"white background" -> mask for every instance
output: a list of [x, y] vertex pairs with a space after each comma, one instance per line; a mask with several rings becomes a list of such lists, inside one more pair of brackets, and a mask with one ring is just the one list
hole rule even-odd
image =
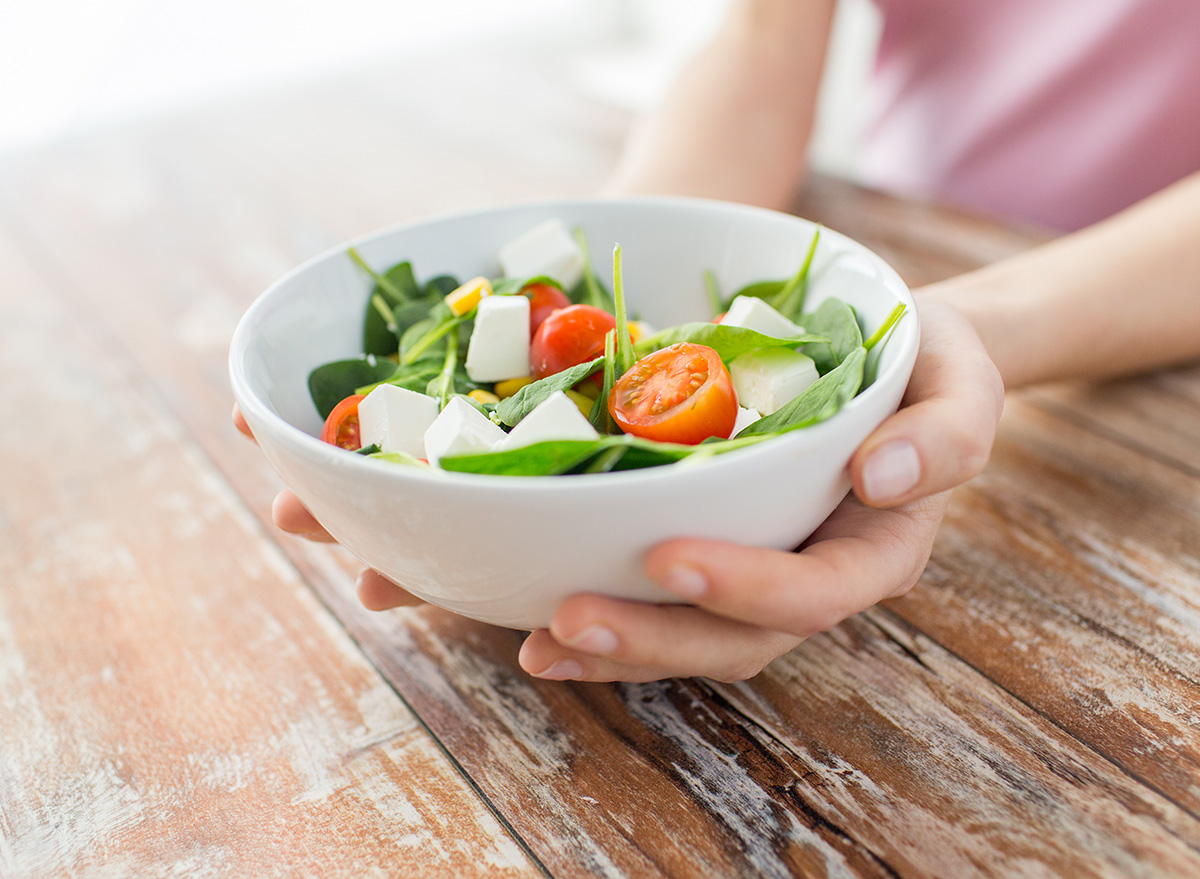
[[[573, 41], [581, 47], [570, 74], [587, 93], [638, 112], [654, 106], [676, 69], [719, 23], [726, 0], [338, 0], [7, 0], [0, 0], [0, 152], [29, 148], [88, 129], [308, 79], [432, 47], [469, 47], [472, 42], [502, 40], [507, 32], [540, 33], [549, 41]], [[868, 0], [842, 0], [813, 149], [814, 163], [828, 170], [851, 173], [858, 101], [853, 99], [867, 73], [878, 27]]]

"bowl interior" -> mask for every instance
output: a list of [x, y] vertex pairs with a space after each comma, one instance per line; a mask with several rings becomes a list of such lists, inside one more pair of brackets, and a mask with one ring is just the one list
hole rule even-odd
[[[687, 199], [640, 199], [542, 202], [445, 217], [390, 229], [352, 242], [367, 262], [380, 271], [402, 260], [411, 260], [418, 282], [445, 273], [464, 280], [475, 275], [499, 275], [495, 254], [503, 244], [552, 216], [584, 229], [597, 275], [611, 287], [613, 244], [621, 244], [626, 296], [631, 312], [657, 328], [710, 317], [703, 272], [712, 270], [723, 296], [752, 281], [789, 277], [804, 260], [815, 226], [791, 215], [725, 203]], [[372, 282], [346, 255], [344, 246], [316, 257], [276, 283], [252, 307], [240, 325], [232, 349], [235, 383], [241, 378], [254, 403], [310, 435], [319, 432], [322, 422], [309, 396], [306, 377], [313, 368], [328, 361], [361, 354], [362, 317]], [[823, 230], [810, 275], [808, 308], [833, 295], [853, 305], [868, 328], [879, 325], [898, 300], [914, 307], [906, 286], [884, 262], [862, 246], [831, 230]], [[901, 321], [881, 356], [878, 381], [885, 381], [894, 365], [911, 363], [917, 342], [916, 321]]]

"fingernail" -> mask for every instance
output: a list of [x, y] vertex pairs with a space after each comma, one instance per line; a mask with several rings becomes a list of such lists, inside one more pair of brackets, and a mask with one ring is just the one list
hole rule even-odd
[[593, 625], [585, 628], [574, 637], [567, 641], [565, 645], [585, 653], [597, 655], [605, 655], [613, 653], [618, 648], [618, 639], [616, 633], [605, 627], [597, 625]]
[[576, 660], [558, 660], [542, 672], [535, 673], [534, 677], [549, 680], [560, 681], [577, 679], [582, 676], [582, 667]]
[[915, 487], [920, 478], [920, 460], [914, 445], [907, 440], [899, 439], [887, 442], [870, 455], [863, 469], [864, 489], [868, 500], [878, 503], [886, 502], [900, 497]]
[[681, 597], [694, 600], [704, 595], [708, 588], [708, 580], [701, 571], [688, 565], [676, 564], [669, 568], [659, 582], [663, 588]]

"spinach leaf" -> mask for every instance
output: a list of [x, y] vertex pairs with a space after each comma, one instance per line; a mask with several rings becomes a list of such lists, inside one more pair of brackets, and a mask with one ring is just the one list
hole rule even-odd
[[603, 363], [603, 358], [597, 358], [543, 378], [523, 387], [514, 395], [500, 401], [496, 407], [496, 413], [501, 423], [511, 427], [520, 422], [530, 411], [556, 391], [568, 389], [589, 376]]
[[873, 384], [877, 376], [879, 364], [883, 349], [895, 326], [907, 311], [904, 303], [898, 303], [889, 314], [879, 328], [863, 344], [868, 352], [864, 374], [863, 389]]
[[613, 253], [613, 268], [615, 315], [616, 321], [615, 374], [618, 381], [633, 366], [635, 359], [628, 327], [626, 304], [624, 294], [622, 265], [620, 244], [616, 244]]
[[829, 338], [825, 336], [809, 334], [783, 339], [765, 335], [748, 328], [703, 322], [691, 322], [670, 328], [641, 340], [635, 346], [634, 351], [641, 356], [676, 343], [684, 342], [704, 345], [715, 349], [723, 361], [728, 362], [745, 353], [765, 347], [787, 347], [794, 348], [800, 345], [828, 342]]
[[818, 244], [822, 228], [818, 224], [803, 262], [794, 275], [787, 279], [758, 281], [747, 285], [732, 294], [723, 304], [722, 310], [727, 310], [734, 299], [740, 296], [750, 296], [764, 299], [770, 305], [790, 320], [797, 323], [801, 323], [799, 316], [802, 312], [807, 290], [809, 273]]
[[438, 358], [425, 358], [415, 363], [396, 367], [391, 375], [382, 380], [357, 388], [355, 392], [366, 394], [382, 384], [392, 384], [406, 389], [424, 393], [427, 389], [429, 382], [439, 374], [442, 360]]
[[855, 350], [863, 345], [862, 333], [853, 308], [840, 299], [828, 299], [812, 314], [800, 316], [799, 320], [808, 332], [826, 336], [830, 341], [826, 344], [815, 344], [808, 347], [804, 353], [813, 359], [820, 373], [825, 374], [839, 365]]
[[371, 268], [354, 248], [349, 248], [347, 253], [356, 264], [370, 275], [376, 282], [368, 299], [364, 321], [363, 344], [365, 353], [385, 355], [394, 353], [397, 349], [397, 340], [402, 329], [395, 321], [395, 310], [411, 300], [422, 298], [422, 292], [416, 282], [410, 263], [406, 261], [397, 264], [381, 275]]
[[697, 445], [685, 445], [655, 442], [628, 435], [617, 435], [591, 440], [551, 440], [501, 452], [479, 452], [441, 458], [439, 462], [444, 469], [465, 472], [496, 475], [537, 476], [636, 469], [673, 464], [693, 456], [707, 457], [746, 446], [767, 438], [763, 436], [723, 440]]
[[866, 349], [860, 346], [852, 352], [836, 367], [821, 377], [800, 394], [777, 411], [754, 422], [738, 433], [736, 440], [764, 434], [776, 434], [808, 426], [829, 419], [857, 394], [862, 384]]
[[308, 377], [308, 387], [315, 406], [324, 420], [338, 403], [346, 397], [358, 392], [358, 387], [382, 381], [391, 376], [398, 367], [390, 359], [368, 355], [360, 358], [353, 358], [326, 363], [314, 369]]
[[443, 457], [438, 461], [441, 467], [449, 471], [499, 475], [534, 476], [563, 474], [594, 455], [604, 440], [550, 440], [510, 450], [471, 453]]
[[424, 290], [424, 298], [429, 299], [444, 299], [444, 297], [458, 288], [460, 284], [456, 277], [449, 275], [440, 275], [432, 278], [426, 282]]
[[712, 318], [715, 318], [725, 310], [716, 279], [715, 273], [710, 269], [706, 269], [704, 273], [705, 292], [708, 299]]
[[458, 363], [458, 345], [447, 345], [443, 365], [438, 375], [429, 381], [425, 390], [426, 395], [432, 397], [438, 401], [438, 411], [444, 409], [450, 399], [456, 392], [456, 384], [455, 380]]
[[369, 458], [399, 464], [425, 468], [429, 468], [430, 465], [410, 454], [399, 451], [383, 452], [379, 450], [368, 455]]
[[545, 275], [526, 278], [503, 278], [492, 280], [491, 284], [494, 295], [511, 295], [519, 293], [524, 287], [530, 284], [546, 284], [563, 291], [562, 285], [557, 280]]

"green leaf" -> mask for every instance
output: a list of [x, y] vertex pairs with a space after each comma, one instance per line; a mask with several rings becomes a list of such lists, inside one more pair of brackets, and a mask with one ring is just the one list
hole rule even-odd
[[511, 295], [519, 293], [526, 286], [532, 284], [546, 284], [563, 291], [562, 285], [555, 279], [545, 275], [540, 275], [527, 278], [501, 278], [490, 281], [494, 295]]
[[396, 364], [389, 360], [368, 355], [364, 357], [336, 361], [324, 364], [314, 369], [308, 377], [308, 387], [315, 406], [323, 419], [327, 418], [335, 406], [344, 398], [358, 392], [359, 387], [382, 381], [396, 372]]
[[751, 283], [736, 291], [727, 298], [722, 304], [722, 311], [727, 311], [734, 300], [740, 296], [748, 296], [768, 300], [777, 295], [785, 284], [787, 280], [765, 280]]
[[839, 365], [854, 351], [863, 345], [862, 333], [853, 308], [840, 299], [827, 299], [814, 313], [801, 316], [798, 321], [809, 332], [827, 337], [830, 342], [812, 345], [806, 348], [804, 353], [813, 358], [820, 373], [825, 374]]
[[438, 460], [442, 468], [450, 471], [497, 475], [530, 476], [557, 475], [565, 473], [595, 454], [602, 440], [551, 440], [509, 450], [472, 453], [443, 457]]
[[704, 270], [704, 277], [705, 291], [708, 298], [711, 313], [711, 317], [715, 318], [725, 310], [716, 279], [715, 273], [710, 269]]
[[575, 227], [574, 234], [578, 245], [583, 255], [583, 276], [581, 280], [571, 292], [570, 297], [574, 303], [588, 304], [601, 309], [615, 314], [615, 303], [613, 297], [595, 275], [587, 239], [581, 227]]
[[728, 362], [745, 353], [765, 347], [791, 347], [828, 342], [829, 337], [809, 334], [783, 339], [762, 334], [748, 328], [705, 322], [693, 322], [672, 327], [639, 341], [633, 348], [639, 357], [670, 345], [683, 342], [704, 345], [715, 349], [723, 361]]
[[[364, 351], [369, 354], [386, 355], [397, 352], [398, 339], [406, 324], [396, 312], [398, 308], [423, 297], [422, 292], [416, 282], [410, 262], [405, 261], [397, 264], [381, 275], [371, 268], [354, 248], [349, 248], [347, 252], [353, 261], [373, 278], [376, 282], [368, 298], [364, 320], [363, 339]], [[386, 313], [374, 300], [378, 295], [397, 320], [391, 323]], [[434, 300], [427, 300], [431, 305]]]
[[615, 244], [613, 252], [613, 268], [616, 333], [615, 371], [618, 380], [632, 367], [635, 361], [629, 332], [623, 282], [623, 276], [620, 244]]
[[589, 415], [589, 420], [595, 429], [602, 434], [612, 434], [621, 432], [612, 417], [608, 407], [608, 401], [616, 380], [615, 359], [615, 330], [610, 330], [605, 337], [605, 353], [603, 359], [603, 377], [601, 391], [595, 402]]
[[424, 290], [424, 298], [431, 299], [442, 299], [460, 286], [460, 284], [456, 277], [449, 275], [440, 275], [432, 278], [426, 282]]
[[368, 455], [371, 459], [384, 461], [392, 463], [423, 468], [429, 468], [430, 465], [412, 455], [400, 451], [384, 452], [379, 451]]
[[777, 434], [808, 426], [826, 420], [835, 414], [858, 393], [862, 385], [866, 350], [860, 346], [835, 368], [821, 377], [804, 391], [779, 410], [750, 424], [737, 435], [736, 440], [762, 434]]
[[439, 374], [441, 363], [441, 358], [427, 358], [415, 363], [394, 367], [393, 373], [385, 379], [356, 388], [356, 393], [368, 393], [381, 384], [392, 384], [402, 388], [423, 393], [427, 390], [430, 380]]
[[815, 231], [804, 261], [796, 273], [783, 286], [775, 297], [769, 303], [786, 318], [796, 323], [802, 311], [807, 291], [808, 274], [818, 245], [822, 227], [818, 225]]
[[515, 395], [504, 399], [497, 404], [496, 413], [501, 422], [508, 426], [515, 426], [538, 405], [557, 391], [568, 389], [589, 376], [603, 363], [603, 358], [596, 358], [534, 382], [521, 388]]

